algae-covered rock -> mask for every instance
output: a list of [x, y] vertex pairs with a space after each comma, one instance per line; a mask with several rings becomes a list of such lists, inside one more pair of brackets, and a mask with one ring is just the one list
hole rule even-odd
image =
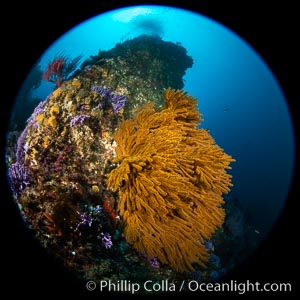
[[167, 273], [169, 278], [178, 276], [168, 265], [155, 268], [149, 262], [153, 259], [135, 251], [127, 244], [122, 235], [122, 221], [117, 211], [118, 193], [107, 189], [106, 184], [107, 176], [115, 166], [111, 161], [115, 156], [116, 144], [113, 137], [116, 130], [123, 120], [131, 118], [148, 102], [154, 102], [158, 110], [163, 104], [162, 94], [168, 88], [179, 89], [183, 88], [183, 74], [194, 63], [184, 47], [171, 42], [167, 42], [157, 37], [141, 36], [117, 45], [109, 51], [101, 51], [83, 63], [81, 69], [59, 85], [46, 99], [38, 104], [17, 140], [16, 133], [11, 135], [12, 139], [8, 144], [7, 159], [10, 170], [10, 179], [16, 201], [20, 207], [25, 220], [36, 236], [50, 253], [61, 258], [62, 262], [82, 277], [91, 279], [112, 278], [118, 272], [122, 278], [134, 277], [143, 278], [136, 273], [146, 274], [150, 269], [153, 278], [161, 279]]

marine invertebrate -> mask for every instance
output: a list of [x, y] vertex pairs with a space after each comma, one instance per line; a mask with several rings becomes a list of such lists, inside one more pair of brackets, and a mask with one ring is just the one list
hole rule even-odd
[[91, 88], [91, 92], [92, 91], [98, 92], [101, 96], [101, 97], [105, 98], [109, 98], [110, 97], [111, 89], [104, 86], [94, 86]]
[[19, 162], [23, 163], [25, 158], [26, 149], [25, 148], [26, 141], [28, 129], [28, 126], [25, 127], [25, 128], [18, 138], [17, 142], [16, 151], [16, 155], [15, 153], [16, 159], [16, 161]]
[[[104, 86], [93, 86], [91, 90], [96, 92], [100, 94], [105, 100], [109, 101], [109, 104], [112, 105], [113, 111], [116, 112], [120, 111], [125, 105], [127, 100], [126, 96], [118, 93], [113, 93], [110, 88], [108, 88]], [[101, 108], [104, 105], [101, 103], [97, 106]]]
[[33, 125], [35, 129], [38, 129], [38, 126], [39, 116], [44, 113], [44, 108], [46, 101], [46, 100], [44, 101], [40, 101], [39, 103], [34, 110], [33, 114], [31, 116], [27, 121], [28, 126]]
[[65, 81], [76, 68], [78, 64], [82, 57], [82, 55], [76, 56], [77, 57], [71, 59], [67, 56], [63, 54], [58, 54], [52, 61], [48, 63], [47, 69], [43, 72], [42, 79], [53, 83], [57, 86], [55, 87], [60, 87], [63, 81]]
[[111, 235], [109, 233], [105, 232], [106, 233], [101, 232], [98, 238], [101, 240], [103, 246], [107, 249], [111, 248], [113, 244], [111, 240]]
[[149, 264], [152, 268], [158, 269], [160, 268], [160, 264], [157, 259], [156, 257], [151, 257], [147, 259]]
[[[9, 139], [7, 155], [8, 168], [17, 162], [24, 167], [23, 173], [15, 176], [20, 184], [15, 187], [9, 182], [14, 191], [14, 198], [33, 233], [49, 253], [63, 260], [64, 265], [83, 278], [95, 280], [102, 278], [114, 280], [116, 269], [122, 278], [136, 277], [143, 283], [150, 276], [156, 281], [167, 278], [171, 280], [182, 280], [183, 275], [175, 271], [187, 270], [189, 262], [198, 272], [200, 268], [192, 263], [205, 263], [205, 254], [201, 249], [202, 240], [214, 242], [212, 246], [204, 245], [207, 255], [207, 267], [201, 280], [208, 278], [211, 271], [216, 269], [209, 258], [212, 253], [219, 255], [222, 263], [233, 262], [228, 253], [238, 253], [238, 247], [229, 245], [231, 239], [223, 236], [230, 232], [225, 226], [208, 240], [211, 232], [220, 225], [223, 217], [221, 195], [216, 196], [208, 184], [216, 185], [213, 180], [226, 182], [219, 177], [216, 167], [218, 162], [222, 175], [226, 160], [205, 129], [198, 132], [199, 113], [194, 113], [193, 99], [186, 101], [180, 91], [173, 97], [170, 90], [164, 97], [183, 98], [166, 101], [164, 109], [158, 111], [163, 105], [162, 92], [169, 86], [174, 89], [181, 89], [183, 85], [182, 77], [186, 69], [192, 67], [193, 61], [182, 46], [154, 37], [142, 36], [121, 44], [108, 51], [101, 51], [100, 55], [89, 61], [90, 67], [81, 68], [43, 101], [36, 102], [36, 108], [24, 126]], [[120, 194], [106, 189], [108, 174], [115, 168], [122, 168], [127, 164], [130, 172], [120, 176], [116, 189], [120, 186]], [[123, 152], [119, 150], [115, 164], [110, 163], [116, 156], [114, 135], [121, 122], [131, 119], [128, 134], [119, 134], [118, 148], [125, 147]], [[209, 174], [203, 177], [210, 183], [200, 183], [200, 175], [195, 174], [198, 167]], [[138, 121], [134, 117], [141, 108], [151, 101], [155, 104], [144, 108]], [[126, 198], [126, 185], [134, 196]], [[209, 219], [216, 214], [214, 210], [221, 214], [213, 222]], [[217, 247], [227, 250], [225, 258]], [[215, 148], [216, 154], [209, 153], [210, 146]], [[201, 224], [194, 224], [194, 220], [201, 220]], [[203, 166], [197, 160], [201, 155]], [[130, 183], [126, 183], [125, 176], [128, 176]], [[121, 157], [124, 152], [124, 163]], [[215, 175], [206, 166], [212, 169]]]
[[205, 267], [209, 257], [208, 251], [205, 246], [205, 241], [209, 240], [214, 232], [223, 224], [225, 214], [222, 207], [223, 201], [222, 194], [229, 192], [231, 184], [231, 175], [226, 172], [230, 164], [234, 159], [219, 147], [207, 130], [197, 128], [201, 120], [201, 116], [196, 107], [196, 100], [182, 91], [169, 89], [164, 92], [165, 103], [163, 109], [159, 111], [155, 110], [153, 104], [148, 104], [132, 119], [124, 121], [119, 127], [115, 135], [116, 146], [116, 157], [111, 161], [118, 166], [109, 173], [107, 181], [107, 188], [115, 191], [119, 189], [120, 197], [118, 208], [119, 213], [124, 223], [124, 235], [126, 239], [134, 248], [150, 257], [157, 257], [160, 262], [168, 264], [179, 272], [188, 271], [194, 271], [193, 263]]
[[70, 126], [74, 126], [78, 124], [83, 125], [85, 119], [89, 119], [90, 117], [90, 115], [80, 114], [82, 115], [76, 115], [70, 122]]
[[111, 96], [111, 101], [113, 108], [114, 112], [117, 112], [121, 110], [125, 106], [127, 98], [126, 97], [126, 96], [116, 93], [112, 93]]
[[85, 205], [84, 210], [82, 211], [76, 211], [77, 214], [79, 219], [76, 226], [75, 231], [79, 231], [79, 235], [81, 235], [81, 229], [85, 227], [92, 227], [92, 225], [96, 224], [95, 226], [99, 228], [100, 230], [101, 226], [101, 219], [103, 219], [103, 208], [99, 205], [94, 206], [96, 207]]
[[8, 174], [11, 182], [12, 190], [13, 190], [15, 194], [20, 195], [23, 189], [30, 184], [30, 178], [28, 168], [24, 165], [18, 162], [13, 163], [9, 168], [9, 172]]

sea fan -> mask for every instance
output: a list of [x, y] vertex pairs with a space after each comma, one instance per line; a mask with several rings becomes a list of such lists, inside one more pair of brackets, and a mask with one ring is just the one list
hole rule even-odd
[[197, 128], [202, 117], [196, 108], [196, 100], [185, 93], [169, 89], [164, 93], [165, 103], [164, 108], [160, 111], [156, 111], [153, 104], [146, 105], [137, 115], [134, 119], [123, 122], [114, 136], [117, 144], [116, 157], [113, 162], [119, 165], [108, 175], [107, 186], [115, 191], [119, 189], [120, 197], [118, 209], [124, 223], [124, 234], [126, 239], [134, 248], [150, 257], [157, 257], [161, 263], [167, 263], [179, 272], [194, 270], [193, 263], [197, 263], [204, 268], [209, 256], [205, 243], [222, 224], [225, 216], [222, 206], [223, 202], [222, 194], [228, 192], [231, 185], [231, 176], [225, 171], [230, 168], [229, 164], [235, 160], [225, 153], [215, 142], [207, 130]]

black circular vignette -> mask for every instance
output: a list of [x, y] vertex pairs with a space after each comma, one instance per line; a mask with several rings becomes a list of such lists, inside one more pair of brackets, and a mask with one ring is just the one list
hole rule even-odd
[[[79, 4], [73, 3], [63, 4], [56, 0], [37, 6], [24, 2], [7, 8], [3, 13], [9, 16], [8, 21], [2, 24], [4, 41], [1, 51], [3, 59], [1, 97], [2, 106], [1, 110], [1, 168], [0, 209], [1, 215], [0, 224], [2, 268], [1, 293], [38, 296], [42, 298], [47, 295], [58, 296], [62, 295], [90, 296], [101, 297], [102, 294], [89, 292], [85, 289], [84, 282], [79, 281], [54, 258], [49, 257], [37, 240], [33, 238], [29, 230], [25, 228], [17, 208], [12, 199], [6, 180], [6, 167], [4, 163], [5, 133], [14, 99], [22, 82], [35, 62], [52, 43], [65, 32], [81, 22], [102, 12], [128, 5], [149, 4], [169, 5], [192, 10], [217, 21], [229, 28], [239, 35], [255, 49], [270, 67], [278, 81], [287, 99], [294, 122], [295, 134], [298, 138], [299, 129], [296, 118], [295, 96], [297, 92], [295, 86], [296, 76], [296, 9], [294, 5], [274, 3], [265, 6], [259, 1], [209, 1], [202, 1], [196, 5], [190, 1], [108, 1], [85, 1]], [[298, 167], [298, 160], [295, 166], [294, 180], [285, 208], [271, 233], [252, 256], [227, 276], [224, 280], [269, 282], [291, 282], [294, 292], [296, 292], [296, 280], [293, 270], [297, 270], [298, 250], [295, 241], [297, 237], [297, 222], [296, 211]], [[190, 296], [200, 297], [205, 296], [194, 293]]]

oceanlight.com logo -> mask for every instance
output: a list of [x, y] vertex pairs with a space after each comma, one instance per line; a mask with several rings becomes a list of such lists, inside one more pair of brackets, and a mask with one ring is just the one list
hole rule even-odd
[[168, 280], [156, 281], [148, 280], [143, 283], [133, 282], [129, 280], [119, 280], [115, 282], [108, 280], [102, 280], [98, 282], [94, 281], [89, 281], [85, 284], [88, 291], [111, 292], [125, 292], [133, 294], [137, 293], [140, 291], [152, 293], [159, 292], [187, 292], [185, 291], [194, 292], [235, 292], [239, 294], [244, 294], [250, 292], [291, 292], [292, 290], [292, 283], [269, 283], [251, 282], [248, 280], [245, 282], [239, 282], [236, 280], [232, 280], [228, 282], [217, 283], [200, 283], [194, 280], [184, 280], [180, 282], [172, 282]]
[[199, 283], [193, 280], [188, 282], [188, 291], [215, 292], [236, 292], [239, 294], [244, 294], [247, 292], [292, 292], [292, 287], [291, 283], [267, 283], [261, 284], [263, 283], [257, 282], [253, 283], [248, 280], [245, 282], [238, 282], [235, 280], [231, 280], [230, 282], [216, 283]]

